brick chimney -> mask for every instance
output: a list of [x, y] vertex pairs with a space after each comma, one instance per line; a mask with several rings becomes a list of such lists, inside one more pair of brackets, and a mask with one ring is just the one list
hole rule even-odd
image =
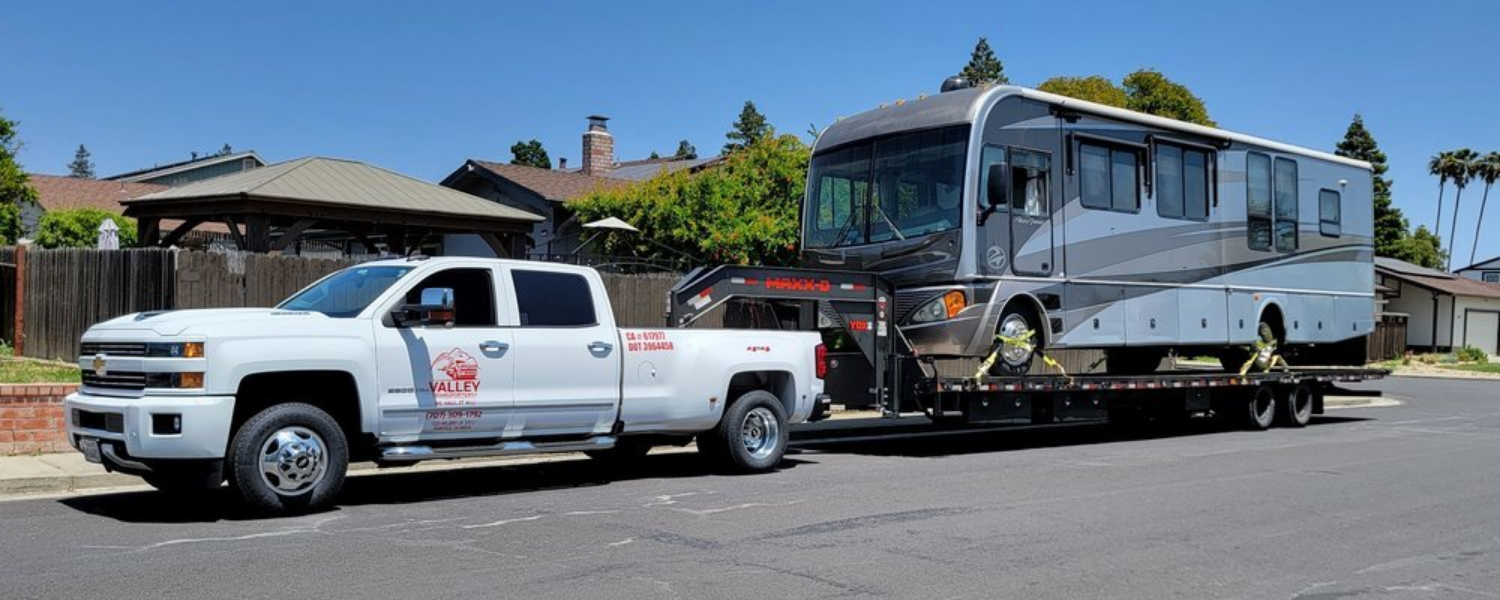
[[612, 169], [614, 164], [613, 143], [613, 137], [608, 131], [606, 123], [608, 117], [597, 115], [588, 116], [589, 125], [588, 130], [583, 134], [582, 145], [583, 154], [581, 171], [586, 174], [593, 175], [607, 175]]

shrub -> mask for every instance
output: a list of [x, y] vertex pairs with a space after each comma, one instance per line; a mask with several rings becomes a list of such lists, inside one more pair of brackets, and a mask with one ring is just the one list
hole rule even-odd
[[39, 221], [35, 242], [40, 246], [46, 248], [93, 248], [97, 246], [98, 228], [106, 218], [112, 219], [119, 228], [118, 233], [120, 248], [135, 246], [137, 239], [137, 228], [134, 220], [114, 213], [92, 208], [52, 211], [45, 213]]
[[1460, 348], [1456, 352], [1456, 356], [1459, 361], [1464, 362], [1473, 362], [1481, 364], [1488, 364], [1488, 353], [1481, 349], [1473, 346], [1466, 345]]

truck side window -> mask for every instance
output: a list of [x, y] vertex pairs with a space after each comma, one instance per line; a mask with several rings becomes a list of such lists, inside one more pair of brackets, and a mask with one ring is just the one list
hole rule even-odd
[[517, 298], [520, 323], [523, 327], [569, 327], [592, 326], [598, 323], [592, 293], [586, 279], [577, 274], [515, 269], [510, 271]]
[[486, 268], [457, 268], [445, 270], [429, 275], [407, 293], [405, 300], [409, 305], [419, 303], [422, 290], [433, 288], [450, 288], [454, 291], [455, 327], [493, 327], [497, 325], [497, 314], [491, 270]]

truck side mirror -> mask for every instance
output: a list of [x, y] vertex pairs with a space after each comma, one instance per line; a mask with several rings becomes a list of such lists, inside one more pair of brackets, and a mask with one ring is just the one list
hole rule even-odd
[[428, 325], [452, 325], [456, 315], [455, 311], [454, 292], [453, 288], [426, 288], [421, 291], [419, 304], [405, 304], [392, 312], [392, 318], [398, 326]]
[[995, 163], [988, 166], [986, 193], [986, 204], [991, 207], [1004, 207], [1006, 200], [1008, 182], [1006, 165], [999, 163]]

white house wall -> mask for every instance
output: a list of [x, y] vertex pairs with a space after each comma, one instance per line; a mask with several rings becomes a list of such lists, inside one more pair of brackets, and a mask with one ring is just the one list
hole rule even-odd
[[[1458, 297], [1457, 302], [1457, 310], [1452, 332], [1457, 345], [1461, 346], [1478, 340], [1469, 340], [1465, 338], [1466, 328], [1466, 319], [1478, 313], [1487, 312], [1492, 314], [1500, 312], [1500, 299], [1469, 297]], [[1496, 353], [1496, 348], [1486, 346], [1485, 350], [1492, 353]]]

